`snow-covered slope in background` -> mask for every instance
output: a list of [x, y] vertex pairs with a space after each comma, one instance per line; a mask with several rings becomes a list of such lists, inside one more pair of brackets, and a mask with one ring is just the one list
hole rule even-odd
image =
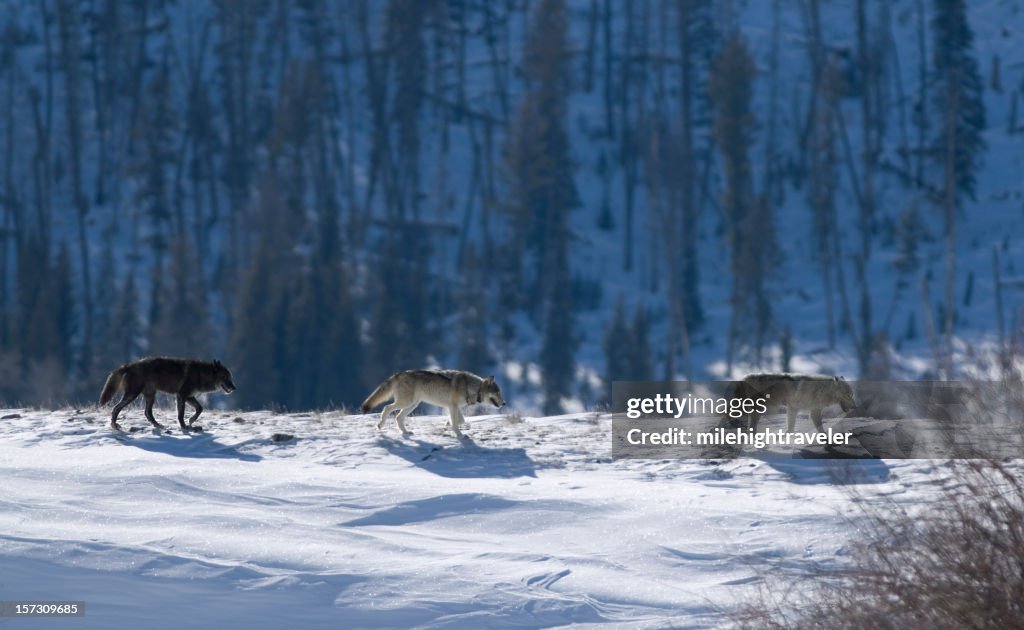
[[[142, 430], [117, 436], [106, 427], [106, 413], [14, 410], [0, 412], [0, 591], [2, 598], [86, 600], [86, 617], [66, 624], [76, 628], [163, 627], [532, 627], [611, 623], [636, 627], [708, 627], [722, 624], [721, 611], [750, 595], [760, 573], [778, 566], [838, 567], [857, 526], [841, 479], [858, 482], [858, 492], [908, 503], [926, 500], [936, 468], [930, 462], [792, 460], [776, 453], [729, 461], [611, 461], [609, 417], [592, 415], [527, 418], [488, 416], [471, 418], [463, 444], [442, 431], [444, 418], [428, 415], [408, 420], [413, 436], [400, 438], [392, 425], [378, 434], [371, 416], [207, 412], [204, 433], [155, 435], [134, 408], [122, 423]], [[274, 433], [292, 434], [292, 440], [274, 441]]]

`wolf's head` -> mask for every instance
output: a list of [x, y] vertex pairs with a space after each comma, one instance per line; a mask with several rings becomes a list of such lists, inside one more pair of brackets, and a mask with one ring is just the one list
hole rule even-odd
[[487, 376], [482, 383], [479, 391], [478, 402], [486, 402], [500, 409], [505, 403], [502, 397], [500, 388], [495, 381], [493, 376]]
[[842, 376], [834, 376], [833, 381], [834, 391], [836, 396], [836, 400], [844, 412], [850, 412], [855, 408], [856, 404], [851, 386]]
[[227, 367], [222, 364], [219, 360], [214, 360], [214, 376], [216, 384], [220, 387], [225, 394], [231, 394], [236, 388], [233, 382], [231, 374]]

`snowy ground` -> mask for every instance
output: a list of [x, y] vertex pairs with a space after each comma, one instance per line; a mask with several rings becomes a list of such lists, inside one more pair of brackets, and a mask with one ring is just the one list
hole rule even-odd
[[[773, 566], [809, 564], [825, 569], [844, 562], [844, 548], [855, 530], [848, 495], [835, 475], [860, 481], [859, 490], [913, 503], [926, 498], [936, 467], [928, 461], [799, 461], [776, 455], [730, 461], [611, 461], [609, 418], [585, 414], [517, 420], [496, 416], [471, 417], [464, 444], [442, 432], [442, 417], [410, 417], [411, 437], [401, 438], [392, 424], [381, 434], [367, 415], [206, 412], [202, 435], [154, 434], [134, 406], [121, 422], [142, 430], [117, 437], [107, 428], [105, 411], [0, 410], [0, 599], [86, 600], [86, 618], [44, 621], [0, 619], [0, 627], [148, 628], [211, 627], [537, 627], [602, 624], [636, 627], [702, 627], [722, 625], [721, 610], [749, 596], [759, 574]], [[273, 433], [292, 433], [296, 439], [275, 443]], [[157, 412], [170, 423], [172, 411]]]

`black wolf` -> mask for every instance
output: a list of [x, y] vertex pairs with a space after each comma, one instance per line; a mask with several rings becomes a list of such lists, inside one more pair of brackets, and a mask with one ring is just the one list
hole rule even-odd
[[[158, 391], [176, 395], [178, 419], [182, 431], [187, 431], [204, 410], [194, 395], [219, 389], [230, 395], [235, 389], [230, 372], [221, 362], [169, 357], [148, 357], [122, 366], [112, 371], [108, 377], [99, 398], [100, 405], [108, 404], [118, 390], [123, 389], [124, 393], [120, 401], [114, 407], [111, 418], [111, 427], [118, 430], [117, 417], [121, 410], [142, 394], [145, 400], [145, 415], [148, 421], [157, 428], [165, 428], [153, 418], [152, 408]], [[195, 410], [187, 425], [184, 421], [185, 402], [193, 406]]]

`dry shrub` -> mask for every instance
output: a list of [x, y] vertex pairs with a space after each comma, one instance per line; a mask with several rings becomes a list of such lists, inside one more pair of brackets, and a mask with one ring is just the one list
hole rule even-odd
[[1019, 628], [1024, 627], [1024, 492], [1019, 465], [985, 460], [950, 461], [950, 475], [933, 502], [912, 512], [889, 501], [880, 502], [854, 496], [863, 509], [861, 540], [853, 543], [849, 568], [840, 572], [778, 576], [766, 580], [756, 601], [736, 612], [733, 618], [741, 627], [758, 628]]

